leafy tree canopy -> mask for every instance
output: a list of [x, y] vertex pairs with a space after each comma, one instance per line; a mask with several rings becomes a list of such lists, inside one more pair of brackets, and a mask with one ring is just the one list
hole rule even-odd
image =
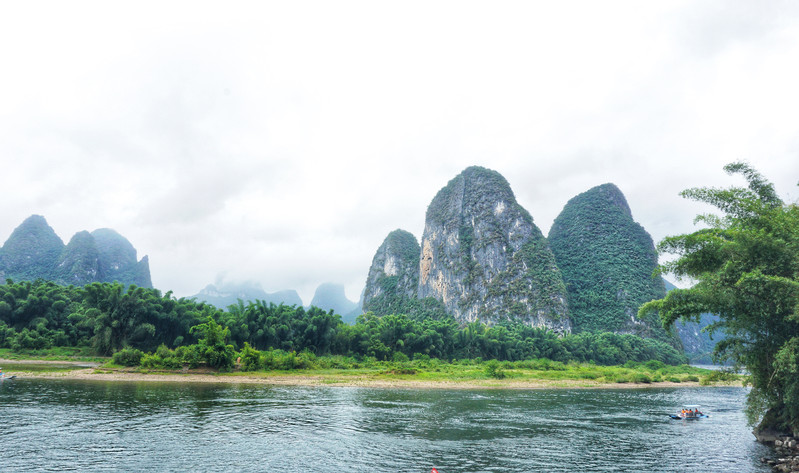
[[776, 194], [773, 185], [746, 163], [733, 163], [724, 168], [728, 174], [741, 174], [748, 182], [748, 187], [732, 187], [727, 189], [695, 188], [681, 192], [683, 197], [710, 204], [721, 210], [721, 215], [700, 215], [695, 219], [707, 227], [693, 233], [665, 238], [659, 245], [659, 251], [678, 255], [677, 259], [661, 266], [659, 270], [697, 281], [693, 288], [673, 290], [664, 298], [644, 304], [640, 310], [641, 315], [657, 311], [666, 327], [680, 319], [697, 321], [702, 313], [710, 312], [718, 315], [720, 319], [710, 330], [723, 328], [727, 338], [716, 346], [716, 359], [731, 361], [749, 371], [752, 388], [748, 400], [747, 413], [752, 424], [762, 418], [761, 427], [799, 430], [799, 206], [795, 203], [786, 203]]

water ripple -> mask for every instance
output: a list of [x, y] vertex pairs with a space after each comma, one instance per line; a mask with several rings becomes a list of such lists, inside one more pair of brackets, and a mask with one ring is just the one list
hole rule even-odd
[[[434, 465], [441, 473], [462, 472], [594, 471], [599, 472], [768, 472], [757, 460], [770, 452], [754, 442], [741, 413], [745, 390], [738, 388], [660, 390], [488, 391], [396, 390], [345, 388], [313, 388], [141, 383], [112, 383], [59, 380], [20, 380], [0, 386], [0, 414], [6, 423], [0, 434], [5, 450], [3, 472], [58, 471], [190, 471], [292, 472], [387, 471], [429, 472]], [[670, 421], [666, 415], [688, 401], [702, 405], [714, 415], [705, 422]]]

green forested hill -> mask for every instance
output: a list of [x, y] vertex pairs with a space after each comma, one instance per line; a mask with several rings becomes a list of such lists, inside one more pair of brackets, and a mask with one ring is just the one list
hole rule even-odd
[[37, 215], [32, 215], [22, 222], [13, 232], [0, 250], [0, 281], [10, 277], [16, 280], [53, 279], [56, 275], [56, 267], [64, 247], [64, 243], [47, 223], [44, 217]]
[[124, 284], [134, 284], [141, 287], [152, 287], [147, 256], [137, 262], [135, 249], [127, 239], [110, 229], [100, 229], [90, 233], [86, 231], [77, 232], [66, 246], [42, 216], [32, 215], [16, 228], [0, 250], [0, 282], [10, 279], [17, 281], [48, 280], [67, 285], [83, 285], [93, 282], [111, 282], [118, 281]]
[[567, 286], [571, 319], [575, 332], [608, 330], [666, 339], [671, 339], [654, 316], [641, 320], [635, 317], [640, 304], [665, 296], [665, 289], [662, 279], [652, 275], [657, 266], [657, 256], [651, 236], [634, 220], [624, 195], [614, 184], [604, 184], [593, 188], [571, 199], [554, 222], [549, 234], [549, 242]]

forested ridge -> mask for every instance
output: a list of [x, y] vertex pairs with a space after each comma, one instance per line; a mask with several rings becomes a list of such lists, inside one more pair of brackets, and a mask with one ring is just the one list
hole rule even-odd
[[654, 314], [646, 314], [640, 319], [636, 317], [639, 306], [651, 300], [664, 297], [666, 292], [662, 278], [652, 276], [657, 266], [657, 255], [652, 239], [643, 227], [634, 221], [629, 206], [622, 192], [614, 184], [605, 184], [593, 188], [571, 199], [554, 221], [548, 239], [567, 287], [570, 315], [575, 332], [605, 330], [626, 332], [673, 341], [662, 327]]
[[471, 358], [506, 360], [510, 361], [543, 358], [564, 362], [575, 361], [607, 365], [638, 361], [658, 360], [668, 364], [678, 364], [686, 361], [684, 355], [665, 343], [632, 335], [608, 333], [586, 333], [559, 337], [550, 331], [521, 324], [503, 323], [490, 326], [475, 322], [461, 327], [454, 318], [424, 319], [395, 314], [379, 317], [370, 313], [360, 316], [354, 326], [343, 323], [339, 315], [316, 308], [270, 304], [258, 301], [233, 305], [224, 310], [190, 299], [176, 298], [169, 292], [114, 283], [93, 283], [82, 287], [58, 285], [50, 281], [16, 282], [10, 281], [0, 287], [0, 346], [19, 351], [41, 349], [57, 346], [81, 347], [98, 355], [108, 356], [126, 348], [148, 352], [178, 349], [208, 342], [208, 332], [217, 333], [219, 351], [229, 360], [248, 349], [311, 353], [315, 355], [341, 355], [388, 360], [398, 357], [429, 357], [447, 360]]

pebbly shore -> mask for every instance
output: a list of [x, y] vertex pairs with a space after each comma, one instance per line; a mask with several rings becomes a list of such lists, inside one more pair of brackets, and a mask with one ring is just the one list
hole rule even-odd
[[787, 473], [788, 472], [799, 472], [799, 441], [796, 437], [788, 436], [783, 436], [773, 440], [777, 459], [770, 459], [762, 458], [761, 460], [772, 467], [775, 472]]

